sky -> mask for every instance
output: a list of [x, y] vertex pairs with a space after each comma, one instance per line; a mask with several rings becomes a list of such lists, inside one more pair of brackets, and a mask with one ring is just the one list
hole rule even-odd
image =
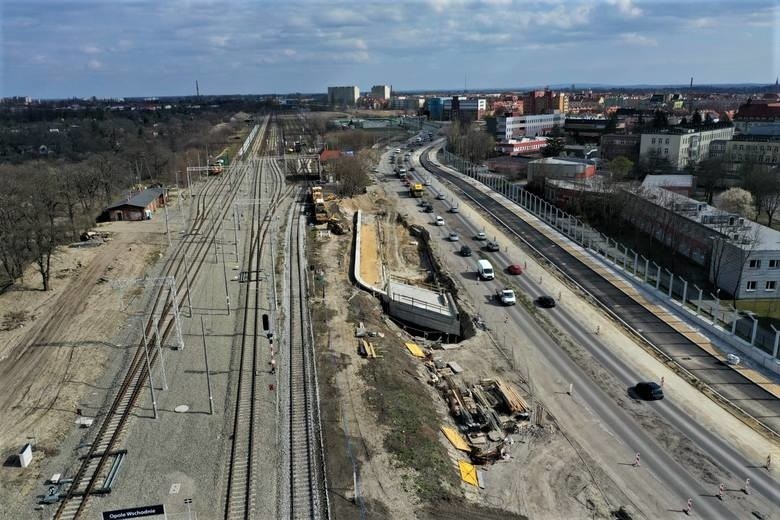
[[358, 85], [363, 91], [376, 84], [391, 84], [395, 90], [487, 89], [564, 84], [687, 84], [692, 75], [695, 83], [772, 83], [780, 72], [780, 0], [645, 0], [387, 0], [381, 1], [231, 0], [0, 0], [0, 96], [26, 95], [36, 98], [192, 95], [198, 79], [201, 94], [323, 93], [329, 85]]

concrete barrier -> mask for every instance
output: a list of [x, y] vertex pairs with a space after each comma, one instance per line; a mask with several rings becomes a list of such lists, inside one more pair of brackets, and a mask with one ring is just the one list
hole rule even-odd
[[363, 280], [360, 274], [361, 248], [360, 236], [361, 230], [361, 222], [362, 210], [358, 210], [355, 217], [354, 230], [354, 248], [352, 274], [355, 281], [358, 286], [374, 295], [378, 295], [384, 297], [388, 296], [384, 290], [377, 288]]

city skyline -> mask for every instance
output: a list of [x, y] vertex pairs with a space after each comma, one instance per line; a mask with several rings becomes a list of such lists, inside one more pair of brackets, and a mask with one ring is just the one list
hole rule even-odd
[[211, 2], [171, 1], [160, 4], [149, 1], [111, 3], [39, 0], [30, 2], [7, 1], [2, 7], [2, 96], [26, 95], [38, 98], [192, 95], [196, 79], [202, 94], [251, 94], [325, 91], [328, 85], [356, 85], [391, 84], [397, 91], [501, 88], [515, 85], [578, 84], [628, 85], [639, 84], [686, 84], [692, 75], [696, 84], [773, 83], [779, 72], [776, 56], [780, 7], [773, 0], [753, 0], [746, 2], [643, 2], [630, 0], [513, 2], [509, 0], [478, 2], [460, 0], [385, 3], [319, 2], [269, 2], [262, 5], [230, 0]]

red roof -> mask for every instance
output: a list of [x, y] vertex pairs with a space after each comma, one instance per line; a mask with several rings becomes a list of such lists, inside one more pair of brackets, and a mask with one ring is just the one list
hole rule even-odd
[[753, 103], [744, 104], [740, 106], [736, 115], [735, 119], [754, 119], [752, 118], [765, 119], [780, 118], [780, 103], [763, 103], [751, 102]]
[[342, 153], [338, 150], [323, 150], [320, 155], [320, 161], [323, 162], [330, 160], [340, 159]]

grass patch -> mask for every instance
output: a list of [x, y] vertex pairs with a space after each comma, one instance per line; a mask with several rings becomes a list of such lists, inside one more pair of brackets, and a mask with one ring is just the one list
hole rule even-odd
[[410, 376], [413, 369], [412, 361], [405, 356], [398, 345], [384, 346], [382, 359], [363, 365], [358, 373], [373, 390], [365, 396], [368, 405], [376, 414], [378, 423], [389, 430], [383, 442], [385, 449], [394, 456], [399, 465], [413, 470], [416, 474], [414, 478], [407, 478], [404, 484], [407, 490], [415, 493], [423, 501], [449, 501], [453, 490], [457, 488], [456, 471], [438, 437], [438, 414], [426, 388], [422, 383]]
[[27, 311], [21, 310], [23, 311], [8, 311], [3, 317], [2, 323], [0, 325], [0, 331], [11, 331], [24, 325], [32, 316]]

